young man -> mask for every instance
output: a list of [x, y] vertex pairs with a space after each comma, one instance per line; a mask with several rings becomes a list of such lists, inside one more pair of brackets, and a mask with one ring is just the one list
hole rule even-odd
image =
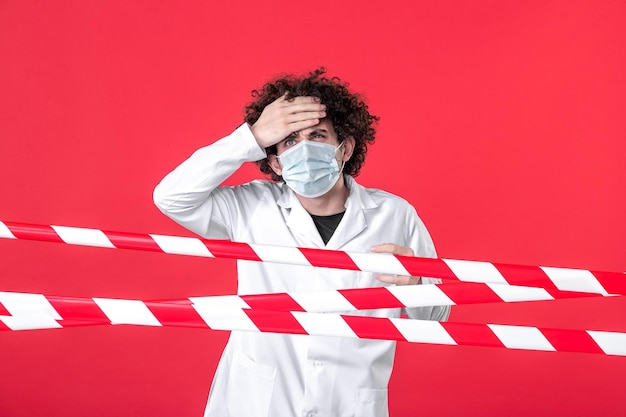
[[[304, 76], [284, 76], [253, 92], [254, 101], [246, 107], [245, 123], [228, 136], [196, 152], [163, 179], [154, 192], [155, 203], [163, 213], [190, 230], [206, 238], [220, 238], [251, 243], [297, 247], [324, 248], [356, 252], [388, 252], [407, 256], [436, 257], [432, 240], [413, 207], [401, 198], [379, 190], [362, 188], [354, 179], [364, 162], [368, 144], [373, 142], [378, 117], [370, 115], [364, 102], [337, 79], [325, 77], [323, 68]], [[242, 332], [233, 331], [216, 371], [204, 417], [259, 417], [273, 416], [382, 417], [388, 415], [387, 387], [393, 364], [396, 342], [329, 337]], [[438, 282], [427, 278], [382, 275], [330, 269], [238, 261], [238, 294], [323, 290], [387, 285], [422, 284]], [[231, 187], [218, 186], [245, 162], [257, 161], [262, 171], [272, 176], [272, 181], [258, 181]], [[445, 306], [407, 309], [407, 314], [413, 319], [446, 320], [450, 311]], [[348, 313], [370, 316], [399, 317], [400, 309], [382, 309]]]

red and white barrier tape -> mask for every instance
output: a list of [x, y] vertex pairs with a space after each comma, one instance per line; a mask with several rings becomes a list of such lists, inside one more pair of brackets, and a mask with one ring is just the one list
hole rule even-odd
[[578, 269], [504, 264], [479, 261], [409, 257], [387, 254], [363, 253], [275, 246], [152, 234], [141, 234], [62, 226], [51, 226], [0, 221], [0, 238], [23, 239], [63, 243], [77, 245], [164, 252], [174, 254], [207, 257], [236, 259], [287, 264], [323, 267], [390, 274], [435, 277], [466, 282], [493, 283], [528, 286], [569, 291], [626, 295], [626, 275], [621, 272], [607, 272]]
[[[0, 316], [0, 330], [47, 329], [102, 324], [120, 324], [206, 328], [216, 330], [234, 330], [245, 331], [392, 340], [432, 344], [504, 347], [510, 349], [579, 352], [626, 356], [626, 333], [588, 330], [554, 329], [529, 326], [443, 322], [303, 312], [287, 312], [256, 309], [226, 308], [205, 305], [179, 304], [100, 298], [87, 299], [48, 297], [38, 294], [0, 293], [5, 307], [12, 316]], [[26, 313], [23, 306], [30, 306]]]
[[[544, 301], [569, 298], [598, 297], [603, 295], [590, 293], [552, 290], [546, 290], [541, 288], [477, 283], [454, 283], [449, 284], [398, 286], [342, 289], [322, 291], [261, 294], [196, 297], [191, 297], [183, 302], [191, 301], [195, 305], [213, 305], [279, 311], [328, 312], [343, 312], [353, 310], [362, 310], [388, 308], [409, 308], [416, 307], [505, 302]], [[176, 300], [163, 300], [163, 302], [180, 302]]]
[[[542, 288], [476, 283], [461, 283], [457, 284], [447, 284], [358, 288], [305, 292], [271, 293], [267, 294], [233, 295], [190, 297], [185, 299], [163, 300], [153, 301], [159, 303], [200, 305], [211, 308], [232, 309], [257, 309], [279, 311], [324, 312], [342, 312], [356, 310], [399, 308], [505, 302], [544, 301], [569, 298], [598, 297], [603, 295], [590, 293], [540, 289]], [[37, 298], [23, 298], [24, 293], [0, 292], [0, 315], [12, 315], [3, 303], [8, 303], [17, 315], [24, 315], [31, 311], [38, 313], [44, 312], [40, 305], [27, 300], [37, 300]], [[68, 302], [73, 298], [45, 297], [50, 300], [64, 300]], [[84, 304], [89, 298], [78, 298], [76, 302]], [[16, 303], [16, 298], [22, 301]]]

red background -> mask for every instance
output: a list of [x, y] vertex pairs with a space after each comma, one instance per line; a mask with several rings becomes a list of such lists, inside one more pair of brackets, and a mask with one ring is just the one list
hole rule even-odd
[[[383, 188], [411, 200], [429, 228], [441, 257], [615, 271], [626, 271], [625, 127], [626, 89], [626, 4], [622, 1], [407, 1], [391, 2], [183, 1], [0, 1], [0, 220], [63, 225], [148, 233], [187, 234], [152, 207], [152, 188], [167, 172], [197, 148], [231, 132], [240, 122], [250, 91], [278, 72], [305, 71], [323, 65], [365, 94], [374, 113], [382, 117], [378, 137], [359, 180], [366, 186]], [[119, 327], [0, 333], [0, 416], [200, 416], [226, 333], [186, 329]], [[625, 416], [626, 358], [589, 354], [529, 352], [493, 348], [434, 346], [400, 343], [391, 385], [390, 406], [392, 416], [509, 415], [518, 416], [592, 415]], [[234, 262], [3, 239], [0, 243], [0, 290], [62, 295], [151, 299], [234, 293]], [[626, 302], [620, 298], [455, 307], [450, 320], [626, 331]], [[252, 163], [228, 181], [236, 183], [260, 176]]]

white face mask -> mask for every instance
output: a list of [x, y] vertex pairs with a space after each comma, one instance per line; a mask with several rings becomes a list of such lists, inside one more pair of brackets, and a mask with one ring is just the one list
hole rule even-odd
[[288, 186], [295, 192], [304, 197], [311, 198], [318, 197], [328, 192], [337, 182], [345, 164], [339, 169], [335, 156], [336, 152], [343, 144], [343, 142], [336, 147], [332, 145], [307, 140], [303, 140], [278, 156], [282, 165], [282, 177]]

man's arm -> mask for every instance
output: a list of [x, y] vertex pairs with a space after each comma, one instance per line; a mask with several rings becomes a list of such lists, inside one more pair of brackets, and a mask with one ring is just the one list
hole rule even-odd
[[245, 162], [258, 160], [265, 157], [265, 151], [259, 147], [248, 125], [244, 124], [228, 136], [217, 141], [211, 145], [199, 149], [167, 175], [156, 187], [153, 194], [155, 204], [166, 215], [185, 227], [203, 236], [210, 236], [216, 238], [228, 238], [229, 234], [227, 230], [230, 201], [225, 192], [223, 198], [216, 198], [218, 186], [238, 169]]
[[231, 175], [245, 162], [257, 161], [266, 157], [265, 148], [275, 144], [295, 131], [314, 125], [325, 115], [325, 108], [316, 97], [298, 97], [288, 100], [283, 96], [266, 106], [254, 126], [242, 125], [230, 135], [209, 146], [200, 149], [166, 176], [155, 189], [153, 194], [154, 202], [163, 213], [185, 227], [205, 237], [222, 238], [230, 238], [229, 228], [233, 223], [230, 217], [239, 204], [235, 195], [227, 189], [218, 189], [219, 184]]

